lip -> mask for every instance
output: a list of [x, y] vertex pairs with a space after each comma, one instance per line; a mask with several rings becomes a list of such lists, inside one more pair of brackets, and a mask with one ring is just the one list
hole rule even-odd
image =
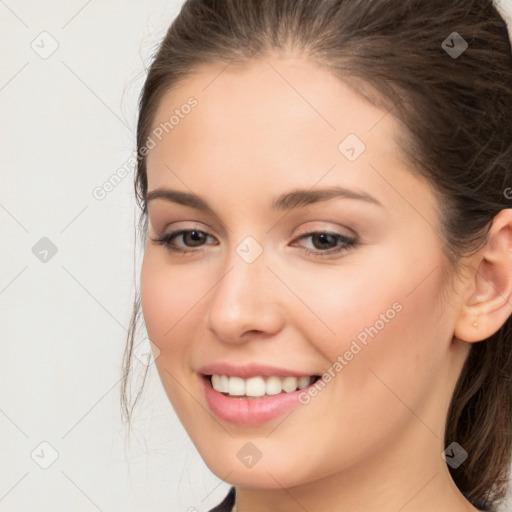
[[239, 377], [246, 379], [252, 377], [260, 376], [264, 377], [275, 376], [283, 377], [290, 376], [298, 377], [307, 376], [315, 376], [321, 374], [301, 372], [289, 369], [276, 367], [254, 363], [242, 365], [235, 365], [223, 362], [219, 362], [203, 366], [196, 371], [204, 375], [223, 375]]
[[[299, 395], [308, 391], [310, 387], [314, 386], [315, 382], [304, 388], [292, 392], [253, 398], [231, 397], [215, 390], [212, 386], [209, 374], [200, 375], [200, 377], [206, 402], [210, 410], [216, 417], [229, 423], [247, 426], [254, 426], [262, 424], [283, 415], [295, 407], [300, 406]], [[245, 378], [253, 376], [264, 376], [260, 368], [259, 373], [255, 367], [238, 367], [239, 373], [235, 375], [229, 372], [219, 374], [236, 376], [249, 375]], [[283, 369], [271, 368], [272, 372], [266, 375], [283, 375]], [[286, 375], [297, 376], [307, 375], [289, 371]], [[218, 374], [217, 366], [213, 374]]]

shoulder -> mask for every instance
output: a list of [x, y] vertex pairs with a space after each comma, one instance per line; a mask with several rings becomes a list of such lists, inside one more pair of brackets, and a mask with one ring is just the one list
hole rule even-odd
[[223, 501], [218, 505], [209, 511], [210, 512], [231, 512], [233, 507], [235, 503], [235, 487], [231, 487], [228, 494], [227, 495]]

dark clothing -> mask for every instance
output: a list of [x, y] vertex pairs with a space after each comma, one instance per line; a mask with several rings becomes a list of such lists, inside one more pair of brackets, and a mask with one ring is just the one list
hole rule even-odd
[[231, 487], [231, 488], [228, 494], [224, 500], [218, 505], [209, 511], [210, 512], [231, 512], [233, 507], [235, 503], [235, 487]]

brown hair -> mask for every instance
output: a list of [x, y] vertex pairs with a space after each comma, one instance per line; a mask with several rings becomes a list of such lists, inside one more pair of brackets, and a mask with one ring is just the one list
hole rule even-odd
[[[403, 126], [403, 138], [398, 142], [413, 172], [425, 178], [435, 191], [442, 228], [440, 235], [448, 262], [454, 271], [461, 272], [460, 259], [483, 247], [494, 216], [501, 210], [512, 206], [511, 196], [505, 192], [512, 184], [512, 54], [507, 25], [491, 0], [286, 0], [187, 0], [159, 46], [151, 66], [140, 98], [137, 143], [139, 153], [135, 187], [136, 198], [141, 211], [139, 226], [142, 241], [147, 237], [147, 211], [145, 201], [147, 190], [146, 159], [143, 151], [158, 105], [164, 95], [202, 64], [213, 63], [240, 64], [275, 53], [302, 55], [329, 70], [378, 107], [391, 111]], [[446, 424], [445, 447], [455, 440], [469, 453], [468, 459], [456, 469], [449, 468], [454, 482], [469, 501], [478, 508], [493, 507], [503, 501], [507, 491], [512, 444], [512, 317], [509, 317], [500, 330], [487, 340], [473, 344], [460, 376], [451, 403]], [[128, 422], [141, 390], [130, 408], [126, 392], [134, 341], [140, 316], [140, 295], [137, 291], [123, 363], [122, 410]], [[461, 36], [468, 48], [459, 55], [448, 53]]]

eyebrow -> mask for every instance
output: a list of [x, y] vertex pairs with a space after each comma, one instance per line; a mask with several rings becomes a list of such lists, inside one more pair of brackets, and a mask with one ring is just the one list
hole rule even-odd
[[[285, 193], [275, 198], [271, 204], [272, 209], [278, 211], [288, 211], [300, 208], [316, 203], [325, 201], [336, 198], [340, 198], [358, 200], [384, 208], [383, 204], [371, 195], [365, 192], [360, 192], [341, 187], [331, 187], [329, 188], [304, 190], [298, 189]], [[205, 201], [195, 194], [164, 188], [157, 188], [147, 193], [146, 204], [155, 199], [161, 199], [193, 208], [208, 213], [215, 215], [215, 213]]]

